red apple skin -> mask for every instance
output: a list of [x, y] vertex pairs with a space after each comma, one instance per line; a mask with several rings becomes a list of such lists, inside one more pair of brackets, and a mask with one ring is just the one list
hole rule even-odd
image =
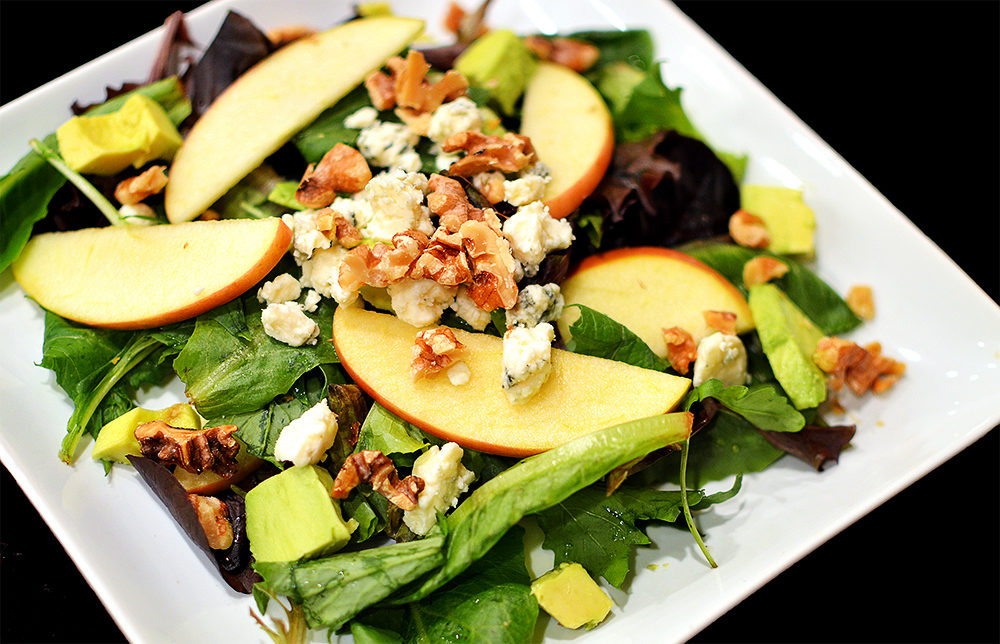
[[[238, 297], [265, 277], [287, 252], [292, 238], [292, 232], [282, 221], [276, 220], [270, 242], [266, 237], [254, 239], [266, 243], [256, 260], [241, 273], [219, 288], [201, 295], [187, 304], [145, 316], [134, 317], [123, 313], [118, 319], [108, 314], [109, 308], [103, 305], [90, 310], [74, 306], [67, 307], [66, 302], [78, 297], [77, 291], [55, 286], [46, 272], [51, 265], [60, 260], [55, 255], [65, 251], [68, 239], [77, 239], [69, 236], [91, 232], [82, 230], [68, 233], [46, 233], [53, 236], [67, 235], [54, 245], [48, 244], [35, 251], [33, 239], [12, 266], [13, 274], [25, 291], [42, 306], [66, 318], [95, 327], [122, 330], [132, 330], [159, 327], [192, 318]], [[168, 272], [171, 266], [130, 265], [113, 267], [125, 275], [129, 269], [156, 275], [155, 271]], [[141, 302], [144, 294], [121, 291], [120, 285], [104, 293], [114, 292], [116, 297], [129, 297]], [[165, 263], [181, 266], [183, 261], [191, 261], [187, 256], [174, 261], [161, 260]], [[93, 281], [97, 283], [109, 278], [105, 272], [97, 272]], [[200, 222], [178, 224], [200, 232]], [[225, 222], [202, 222], [216, 231]], [[87, 286], [80, 280], [73, 288], [82, 293]], [[206, 236], [198, 238], [200, 242], [211, 241], [210, 234], [198, 232]], [[89, 266], [94, 263], [81, 258], [81, 266]], [[177, 288], [187, 288], [187, 284], [178, 284]], [[103, 234], [98, 231], [112, 229], [97, 229], [93, 234]], [[244, 257], [246, 261], [251, 261], [253, 257]], [[169, 283], [165, 278], [160, 284]], [[44, 240], [37, 240], [41, 246]]]
[[277, 264], [288, 250], [292, 239], [292, 231], [282, 222], [271, 245], [256, 263], [236, 281], [221, 289], [206, 295], [200, 300], [188, 306], [156, 316], [132, 322], [110, 323], [95, 325], [110, 329], [127, 330], [154, 328], [190, 319], [224, 304], [238, 297], [263, 279]]
[[558, 219], [563, 218], [574, 212], [597, 187], [603, 178], [612, 160], [615, 145], [613, 128], [609, 125], [604, 145], [590, 170], [560, 194], [544, 202], [549, 209], [550, 216]]

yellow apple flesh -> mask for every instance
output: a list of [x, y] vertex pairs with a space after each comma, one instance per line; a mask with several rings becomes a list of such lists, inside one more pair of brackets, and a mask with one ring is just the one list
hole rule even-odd
[[402, 49], [423, 30], [423, 21], [391, 16], [380, 16], [353, 21], [285, 46], [243, 74], [212, 103], [190, 131], [174, 159], [165, 198], [166, 211], [171, 222], [189, 221], [198, 216], [300, 130], [362, 82], [369, 73], [379, 68], [389, 57]]
[[334, 343], [342, 364], [355, 381], [378, 402], [403, 419], [436, 436], [482, 452], [521, 457], [545, 451], [602, 428], [670, 411], [689, 389], [690, 380], [613, 361], [552, 349], [552, 374], [537, 394], [521, 404], [511, 405], [501, 387], [502, 340], [495, 336], [453, 330], [457, 339], [466, 346], [462, 359], [472, 371], [470, 382], [453, 386], [444, 373], [415, 380], [410, 370], [411, 352], [417, 329], [391, 315], [342, 306], [335, 313], [333, 329]]
[[255, 220], [198, 221], [174, 225], [144, 226], [121, 226], [42, 234], [31, 239], [12, 266], [14, 276], [24, 290], [44, 308], [66, 318], [92, 326], [121, 329], [152, 328], [191, 318], [237, 297], [262, 279], [277, 263], [289, 248], [292, 232], [278, 218]]
[[552, 180], [547, 184], [543, 199], [553, 217], [562, 218], [572, 213], [599, 184], [610, 163], [614, 148], [614, 132], [610, 113], [600, 94], [584, 77], [564, 66], [542, 61], [529, 82], [524, 95], [521, 133], [530, 138], [540, 161], [550, 169]]
[[[663, 329], [677, 326], [689, 332], [696, 342], [715, 331], [707, 326], [702, 312], [709, 310], [735, 312], [737, 333], [744, 333], [754, 328], [748, 304], [739, 290], [713, 269], [686, 254], [670, 249], [655, 247], [638, 247], [618, 249], [586, 258], [561, 287], [566, 304], [581, 304], [605, 314], [626, 327], [644, 340], [658, 356], [667, 357]], [[579, 317], [579, 309], [567, 308], [558, 323], [564, 341], [570, 338], [569, 326]]]

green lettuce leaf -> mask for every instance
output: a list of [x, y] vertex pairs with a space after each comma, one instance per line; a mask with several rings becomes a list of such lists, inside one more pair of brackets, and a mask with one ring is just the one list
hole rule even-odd
[[580, 316], [570, 327], [571, 338], [566, 344], [567, 350], [577, 353], [615, 360], [644, 368], [660, 371], [664, 371], [670, 366], [668, 362], [656, 355], [642, 339], [624, 326], [607, 316], [584, 305], [574, 304], [580, 311]]
[[292, 142], [308, 163], [318, 163], [326, 153], [339, 142], [354, 147], [360, 130], [349, 128], [344, 125], [344, 119], [363, 107], [372, 106], [368, 92], [364, 86], [360, 86], [332, 106], [320, 114], [314, 122], [299, 132], [292, 138]]
[[748, 387], [740, 386], [726, 386], [718, 380], [710, 379], [689, 391], [684, 403], [684, 409], [689, 410], [694, 403], [710, 397], [715, 399], [733, 412], [738, 414], [757, 428], [770, 431], [793, 432], [801, 430], [805, 425], [805, 418], [789, 401], [775, 385], [765, 384]]
[[840, 295], [812, 271], [796, 260], [783, 256], [730, 244], [713, 243], [693, 243], [680, 249], [719, 272], [746, 295], [747, 291], [743, 283], [742, 270], [747, 261], [758, 256], [774, 257], [789, 266], [789, 271], [783, 276], [772, 281], [827, 335], [835, 335], [845, 333], [859, 326], [862, 321], [850, 308]]

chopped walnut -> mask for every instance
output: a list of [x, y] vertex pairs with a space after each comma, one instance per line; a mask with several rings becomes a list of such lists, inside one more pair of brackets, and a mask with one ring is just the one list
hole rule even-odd
[[369, 410], [369, 404], [362, 389], [356, 385], [350, 384], [343, 385], [339, 384], [331, 384], [328, 388], [327, 397], [328, 407], [336, 415], [339, 428], [347, 427], [349, 434], [348, 442], [352, 448], [357, 444], [361, 425]]
[[443, 21], [443, 25], [446, 30], [455, 34], [459, 43], [469, 43], [486, 33], [488, 29], [483, 22], [485, 6], [489, 4], [489, 0], [485, 0], [476, 12], [469, 14], [456, 2], [450, 2]]
[[434, 375], [452, 366], [457, 356], [462, 353], [465, 347], [455, 336], [452, 330], [446, 327], [439, 327], [417, 332], [412, 350], [411, 371], [415, 380]]
[[472, 131], [463, 131], [450, 136], [441, 147], [444, 152], [453, 152], [462, 151], [467, 154], [449, 167], [449, 174], [456, 176], [470, 176], [483, 172], [496, 170], [506, 173], [518, 172], [536, 161], [536, 155], [529, 138], [518, 134], [508, 132], [502, 136], [486, 135]]
[[379, 242], [370, 247], [365, 245], [355, 246], [345, 257], [339, 270], [338, 283], [345, 290], [354, 291], [365, 285], [381, 288], [407, 277], [416, 261], [420, 257], [428, 243], [426, 235], [416, 230], [408, 230], [392, 236], [392, 246]]
[[874, 318], [875, 314], [875, 308], [872, 289], [868, 286], [864, 285], [855, 285], [850, 288], [846, 297], [846, 301], [850, 309], [857, 315], [864, 320], [870, 320]]
[[234, 538], [232, 526], [229, 520], [226, 504], [216, 497], [188, 494], [188, 499], [191, 503], [197, 515], [200, 524], [207, 538], [210, 548], [217, 550], [224, 550], [232, 546]]
[[743, 210], [739, 210], [730, 217], [729, 224], [729, 234], [738, 245], [751, 248], [766, 248], [770, 243], [770, 236], [762, 218]]
[[594, 65], [598, 59], [600, 54], [599, 49], [593, 45], [576, 39], [562, 37], [548, 38], [543, 36], [533, 35], [524, 39], [525, 45], [537, 56], [541, 59], [563, 65], [577, 72], [584, 72]]
[[339, 499], [347, 498], [350, 492], [362, 482], [369, 482], [374, 490], [403, 510], [412, 510], [417, 507], [417, 499], [424, 486], [424, 482], [421, 478], [410, 475], [400, 481], [393, 462], [382, 452], [375, 450], [365, 450], [348, 457], [335, 479], [331, 493], [331, 497]]
[[114, 193], [115, 198], [123, 205], [136, 205], [148, 197], [162, 191], [167, 184], [168, 179], [165, 173], [166, 166], [155, 165], [136, 176], [124, 180], [117, 184]]
[[405, 60], [397, 56], [390, 58], [386, 64], [391, 73], [375, 71], [366, 78], [365, 85], [374, 106], [380, 111], [396, 107], [403, 108], [403, 111], [397, 110], [397, 115], [408, 124], [413, 123], [416, 127], [426, 129], [421, 115], [432, 112], [443, 103], [464, 95], [469, 83], [458, 71], [450, 70], [433, 84], [427, 80], [426, 75], [430, 68], [421, 52], [414, 50], [410, 50]]
[[407, 128], [411, 131], [422, 136], [427, 136], [433, 112], [420, 112], [412, 108], [406, 107], [397, 107], [394, 111], [401, 121], [406, 124]]
[[458, 232], [462, 224], [471, 219], [482, 219], [481, 210], [471, 204], [463, 187], [457, 180], [438, 174], [432, 174], [428, 181], [427, 205], [431, 212], [439, 216], [439, 225], [447, 231], [453, 233]]
[[224, 478], [232, 475], [237, 469], [236, 456], [239, 450], [239, 444], [232, 435], [238, 430], [236, 425], [225, 425], [198, 430], [175, 428], [162, 421], [154, 421], [139, 425], [134, 433], [140, 445], [142, 455], [164, 464], [174, 464], [192, 473], [199, 474], [206, 470], [211, 471]]
[[518, 290], [515, 277], [518, 266], [512, 255], [509, 243], [487, 222], [470, 220], [461, 225], [459, 234], [463, 237], [465, 248], [472, 262], [473, 273], [472, 282], [468, 286], [468, 294], [480, 309], [491, 311], [497, 308], [509, 309], [517, 303]]
[[742, 274], [745, 287], [749, 287], [757, 284], [761, 284], [780, 277], [786, 274], [789, 270], [788, 265], [776, 258], [764, 256], [759, 256], [751, 259], [744, 266]]
[[667, 350], [667, 357], [674, 370], [683, 375], [687, 373], [692, 362], [697, 358], [697, 345], [690, 333], [678, 327], [672, 327], [663, 329], [664, 338]]
[[812, 358], [819, 368], [828, 374], [828, 384], [832, 390], [839, 391], [846, 384], [855, 395], [861, 395], [870, 390], [876, 393], [883, 393], [899, 380], [905, 371], [905, 364], [882, 355], [880, 343], [873, 343], [863, 347], [852, 342], [833, 337], [825, 337], [819, 341]]
[[707, 310], [702, 312], [706, 325], [713, 330], [718, 331], [726, 335], [736, 335], [736, 322], [737, 316], [734, 312]]
[[208, 221], [214, 221], [220, 219], [220, 215], [216, 210], [208, 209], [203, 212], [198, 218], [199, 220]]
[[372, 174], [367, 162], [360, 152], [342, 143], [337, 143], [323, 157], [318, 164], [309, 164], [295, 194], [295, 199], [309, 208], [319, 208], [327, 206], [336, 198], [338, 192], [356, 192], [362, 190], [371, 178]]
[[266, 35], [275, 47], [281, 47], [297, 40], [311, 36], [317, 33], [315, 29], [311, 27], [303, 25], [284, 25], [268, 31]]
[[381, 111], [389, 109], [395, 106], [396, 102], [395, 93], [395, 82], [393, 78], [381, 71], [376, 71], [371, 74], [365, 79], [364, 84], [368, 92], [373, 105], [376, 109]]
[[469, 258], [465, 251], [462, 236], [458, 233], [448, 233], [444, 230], [439, 228], [410, 270], [409, 277], [413, 279], [431, 279], [444, 286], [456, 286], [469, 282], [473, 276]]

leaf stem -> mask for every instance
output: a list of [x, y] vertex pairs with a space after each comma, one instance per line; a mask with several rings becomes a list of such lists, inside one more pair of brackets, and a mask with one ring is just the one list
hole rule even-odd
[[681, 450], [680, 481], [681, 498], [682, 502], [683, 512], [688, 528], [710, 566], [714, 569], [718, 567], [703, 541], [699, 532], [694, 523], [689, 504], [687, 494], [686, 473], [689, 443], [689, 439], [683, 442]]
[[60, 156], [59, 154], [37, 139], [31, 139], [30, 144], [34, 151], [52, 166], [83, 193], [102, 213], [112, 225], [122, 225], [126, 223], [115, 206], [90, 182], [79, 173], [71, 169]]

